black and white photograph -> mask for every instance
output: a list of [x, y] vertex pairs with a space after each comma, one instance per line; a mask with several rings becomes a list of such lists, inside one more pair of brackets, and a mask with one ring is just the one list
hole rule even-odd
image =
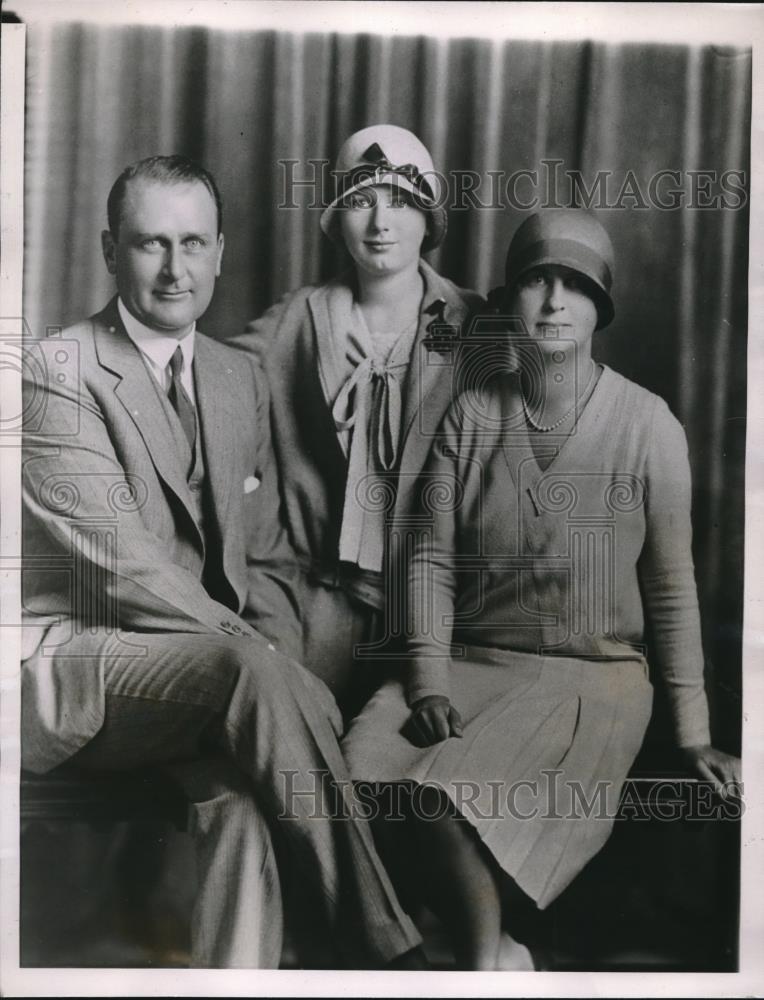
[[71, 2], [8, 0], [3, 6], [0, 327], [0, 624], [2, 628], [2, 992], [8, 996], [212, 995], [763, 996], [762, 720], [764, 385], [761, 276], [762, 6], [745, 4], [304, 2]]

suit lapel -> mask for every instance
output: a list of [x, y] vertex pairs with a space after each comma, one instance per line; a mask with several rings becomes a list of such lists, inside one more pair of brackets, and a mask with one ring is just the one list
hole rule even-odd
[[193, 520], [193, 506], [181, 460], [181, 454], [170, 424], [160, 402], [151, 374], [147, 368], [140, 353], [128, 336], [120, 319], [115, 298], [104, 312], [94, 318], [95, 342], [99, 363], [118, 377], [115, 394], [127, 411], [144, 442], [158, 474], [188, 510]]
[[[204, 335], [197, 332], [194, 363], [196, 400], [204, 453], [207, 480], [222, 539], [229, 538], [228, 523], [233, 509], [231, 500], [241, 492], [242, 482], [237, 483], [239, 466], [237, 458], [241, 453], [238, 428], [242, 420], [255, 420], [255, 400], [240, 402], [235, 398], [234, 389], [236, 385], [233, 368], [219, 359], [215, 343]], [[250, 407], [250, 412], [242, 411], [242, 405]]]
[[347, 329], [339, 329], [348, 324], [353, 301], [352, 290], [346, 281], [338, 279], [325, 286], [320, 286], [307, 299], [313, 322], [318, 373], [322, 391], [333, 431], [332, 437], [334, 449], [344, 468], [347, 461], [335, 429], [331, 411], [344, 380], [343, 374], [347, 363], [344, 357], [339, 354], [338, 345], [344, 344]]

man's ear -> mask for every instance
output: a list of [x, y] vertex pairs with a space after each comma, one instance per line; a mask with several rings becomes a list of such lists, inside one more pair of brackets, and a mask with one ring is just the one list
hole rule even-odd
[[111, 231], [107, 229], [102, 231], [101, 238], [102, 250], [107, 269], [111, 275], [116, 274], [116, 244]]
[[215, 276], [219, 277], [221, 273], [221, 269], [224, 246], [224, 237], [221, 232], [218, 237], [217, 252], [217, 258]]

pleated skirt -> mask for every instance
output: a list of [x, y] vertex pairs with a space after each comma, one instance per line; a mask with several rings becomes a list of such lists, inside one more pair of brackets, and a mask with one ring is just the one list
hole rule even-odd
[[464, 723], [463, 738], [450, 738], [432, 747], [416, 748], [400, 733], [410, 714], [401, 680], [386, 681], [351, 724], [342, 746], [354, 781], [432, 785], [442, 788], [458, 811], [470, 822], [502, 870], [542, 909], [552, 902], [602, 847], [610, 835], [623, 784], [639, 750], [651, 714], [653, 694], [644, 660], [590, 661], [468, 646], [465, 660], [454, 660], [451, 667], [451, 701]]

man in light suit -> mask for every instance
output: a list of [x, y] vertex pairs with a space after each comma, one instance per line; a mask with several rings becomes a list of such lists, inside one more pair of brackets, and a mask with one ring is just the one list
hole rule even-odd
[[[267, 397], [252, 362], [195, 330], [210, 301], [223, 254], [220, 198], [212, 175], [182, 157], [152, 157], [124, 170], [108, 198], [109, 228], [101, 236], [105, 260], [119, 294], [101, 313], [27, 349], [25, 372], [25, 452], [23, 465], [25, 658], [22, 669], [22, 764], [40, 774], [68, 761], [85, 768], [121, 769], [157, 763], [172, 769], [189, 794], [200, 878], [192, 931], [192, 959], [199, 966], [277, 967], [281, 948], [281, 900], [269, 830], [277, 828], [293, 867], [337, 944], [337, 962], [370, 966], [408, 962], [420, 938], [396, 900], [364, 821], [341, 819], [336, 787], [348, 778], [337, 743], [338, 711], [326, 687], [294, 661], [301, 639], [287, 544], [278, 517], [278, 486], [270, 453]], [[309, 787], [312, 795], [289, 794]]]

